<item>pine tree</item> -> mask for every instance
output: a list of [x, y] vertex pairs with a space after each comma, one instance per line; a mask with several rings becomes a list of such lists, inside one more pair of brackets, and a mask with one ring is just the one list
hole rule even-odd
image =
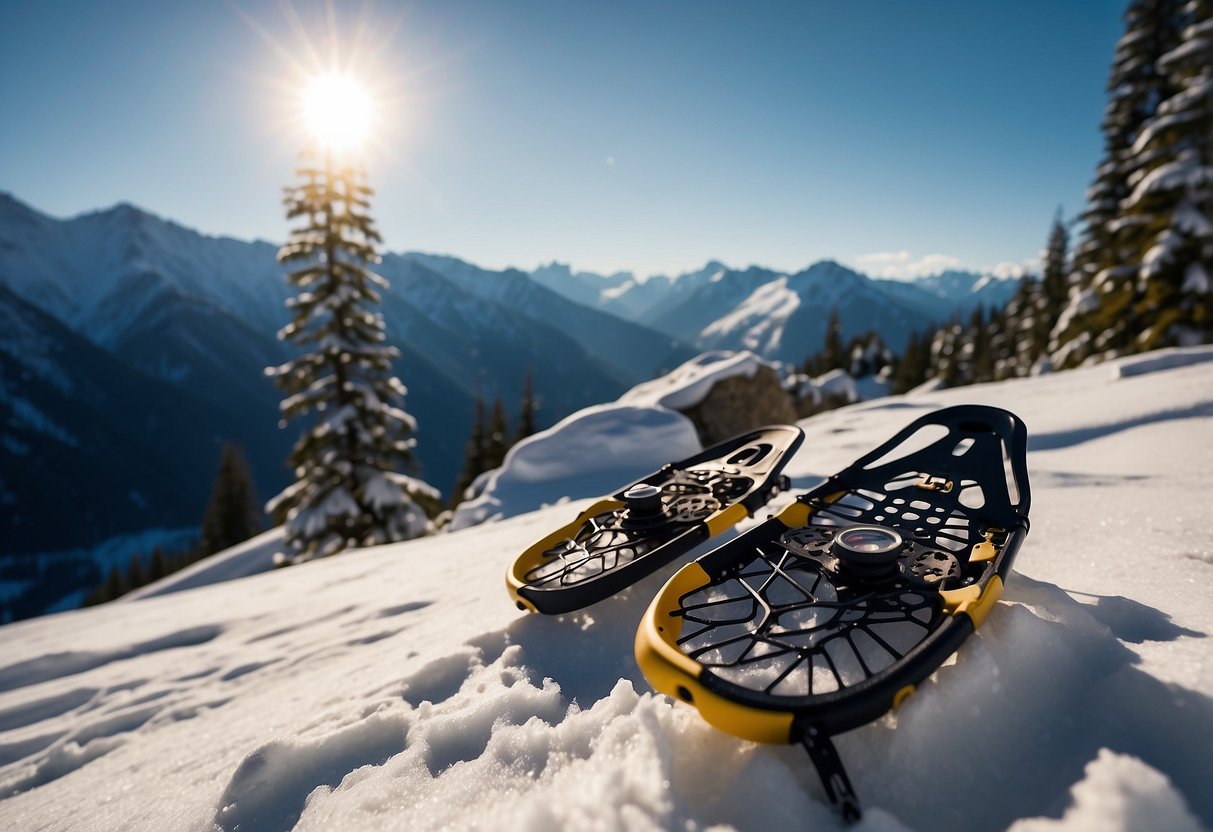
[[478, 380], [475, 391], [473, 418], [468, 441], [465, 447], [465, 453], [463, 466], [454, 486], [450, 502], [451, 509], [457, 506], [464, 498], [466, 491], [480, 474], [487, 470], [484, 463], [485, 440], [488, 430], [485, 406], [482, 390]]
[[168, 575], [169, 573], [169, 565], [161, 548], [157, 545], [153, 550], [149, 563], [148, 572], [148, 582], [152, 583]]
[[1049, 230], [1040, 279], [1024, 278], [1018, 291], [1007, 308], [1007, 325], [1012, 337], [1004, 355], [999, 357], [1004, 360], [1002, 377], [1028, 375], [1048, 366], [1047, 355], [1051, 335], [1066, 301], [1069, 286], [1068, 271], [1068, 255], [1069, 237], [1060, 206]]
[[102, 601], [110, 601], [120, 597], [128, 591], [128, 587], [122, 574], [116, 565], [110, 567], [102, 595]]
[[1042, 295], [1050, 309], [1059, 310], [1066, 298], [1068, 283], [1067, 277], [1069, 236], [1064, 220], [1063, 209], [1059, 206], [1055, 215], [1047, 240], [1041, 280]]
[[1195, 0], [1184, 5], [1179, 16], [1177, 45], [1159, 58], [1155, 67], [1171, 91], [1145, 123], [1133, 146], [1132, 192], [1122, 203], [1122, 209], [1151, 220], [1126, 226], [1127, 241], [1138, 253], [1136, 315], [1145, 325], [1136, 333], [1135, 349], [1203, 343], [1213, 338], [1213, 185], [1213, 0]]
[[[1204, 127], [1204, 152], [1184, 155], [1186, 148], [1174, 145], [1176, 121], [1164, 108], [1184, 109], [1174, 97], [1185, 90], [1185, 79], [1201, 78], [1200, 70], [1184, 75], [1185, 49], [1194, 60], [1186, 69], [1211, 63], [1198, 18], [1208, 21], [1207, 1], [1135, 0], [1125, 12], [1126, 31], [1117, 46], [1108, 81], [1109, 102], [1104, 119], [1105, 155], [1088, 194], [1084, 234], [1074, 252], [1068, 301], [1053, 330], [1050, 344], [1052, 364], [1072, 367], [1089, 358], [1113, 356], [1143, 348], [1140, 333], [1155, 331], [1166, 310], [1146, 296], [1153, 266], [1168, 248], [1185, 269], [1192, 251], [1175, 252], [1177, 240], [1164, 235], [1176, 225], [1164, 193], [1177, 180], [1208, 164], [1208, 126]], [[1198, 89], [1205, 81], [1194, 81]]]
[[487, 433], [485, 437], [482, 461], [485, 470], [491, 470], [501, 466], [509, 448], [508, 435], [508, 427], [503, 403], [499, 394], [495, 396]]
[[973, 312], [969, 326], [968, 339], [970, 346], [968, 350], [968, 383], [980, 383], [993, 380], [994, 376], [995, 357], [990, 332], [992, 321], [987, 319], [984, 307], [978, 306]]
[[535, 420], [535, 415], [539, 405], [534, 393], [533, 374], [529, 369], [524, 379], [519, 418], [517, 431], [515, 435], [515, 443], [535, 433], [536, 429]]
[[285, 520], [286, 544], [294, 562], [330, 555], [348, 548], [397, 541], [424, 532], [429, 523], [410, 493], [437, 494], [430, 486], [398, 472], [413, 465], [415, 419], [398, 407], [407, 390], [391, 370], [399, 351], [385, 344], [384, 317], [371, 309], [381, 301], [377, 289], [388, 285], [368, 267], [378, 262], [375, 247], [381, 240], [368, 210], [371, 192], [359, 170], [349, 163], [336, 164], [327, 152], [321, 165], [308, 153], [299, 172], [301, 183], [284, 189], [288, 219], [301, 221], [279, 253], [279, 261], [294, 267], [288, 278], [300, 291], [288, 303], [294, 318], [278, 335], [310, 350], [270, 372], [286, 395], [280, 407], [285, 421], [311, 417], [289, 458], [297, 480], [269, 503], [267, 510]]
[[220, 463], [202, 525], [198, 547], [200, 556], [206, 556], [228, 548], [252, 537], [262, 530], [261, 513], [247, 462], [239, 447], [225, 441], [221, 447]]
[[846, 353], [842, 338], [842, 328], [837, 307], [832, 310], [828, 319], [821, 352], [818, 358], [817, 374], [819, 374], [843, 367], [846, 357]]
[[126, 584], [129, 590], [137, 589], [147, 583], [147, 577], [143, 566], [141, 554], [136, 553], [132, 555], [127, 570]]
[[917, 333], [911, 333], [893, 377], [893, 393], [904, 393], [925, 382], [927, 376], [928, 364], [930, 356], [930, 336]]

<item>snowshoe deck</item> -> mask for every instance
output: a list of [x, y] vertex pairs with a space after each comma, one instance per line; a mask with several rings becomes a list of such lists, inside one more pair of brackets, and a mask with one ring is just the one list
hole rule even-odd
[[767, 521], [677, 571], [653, 601], [636, 636], [636, 659], [656, 689], [694, 705], [708, 722], [732, 734], [755, 741], [805, 744], [830, 796], [846, 816], [858, 817], [858, 806], [829, 736], [871, 721], [897, 705], [956, 650], [991, 610], [1028, 528], [1029, 486], [1026, 471], [1026, 428], [1014, 414], [991, 407], [967, 405], [929, 413]]
[[591, 506], [574, 520], [531, 546], [517, 558], [506, 575], [507, 588], [519, 608], [547, 614], [559, 614], [586, 607], [622, 590], [685, 553], [699, 543], [726, 530], [767, 503], [781, 487], [781, 470], [803, 440], [803, 432], [795, 426], [767, 427], [727, 440], [684, 460], [667, 465]]

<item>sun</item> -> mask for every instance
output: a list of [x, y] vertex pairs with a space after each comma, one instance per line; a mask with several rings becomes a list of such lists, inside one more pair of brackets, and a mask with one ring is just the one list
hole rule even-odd
[[301, 97], [303, 124], [312, 139], [320, 149], [335, 155], [347, 156], [358, 153], [369, 139], [374, 125], [375, 107], [369, 89], [355, 76], [337, 71], [328, 71], [312, 77], [305, 85]]

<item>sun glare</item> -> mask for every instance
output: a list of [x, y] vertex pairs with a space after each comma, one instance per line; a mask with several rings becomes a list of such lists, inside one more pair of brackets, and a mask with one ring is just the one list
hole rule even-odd
[[305, 86], [302, 96], [302, 114], [305, 127], [319, 148], [335, 154], [349, 154], [358, 152], [369, 138], [374, 118], [374, 107], [368, 88], [354, 76], [334, 71], [330, 71], [313, 77]]

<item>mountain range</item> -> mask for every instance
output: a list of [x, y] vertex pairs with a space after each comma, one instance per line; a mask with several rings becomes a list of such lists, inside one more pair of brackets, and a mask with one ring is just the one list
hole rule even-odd
[[768, 358], [798, 363], [821, 348], [830, 311], [837, 311], [844, 338], [876, 330], [891, 348], [900, 352], [911, 333], [953, 317], [968, 316], [978, 307], [991, 308], [1005, 306], [1019, 282], [969, 272], [951, 271], [913, 281], [877, 280], [827, 259], [792, 274], [754, 266], [739, 271], [712, 260], [702, 269], [675, 277], [657, 276], [641, 281], [626, 272], [602, 277], [555, 263], [536, 269], [532, 278], [573, 300], [604, 310], [665, 333], [698, 349], [750, 349]]
[[[54, 219], [0, 191], [0, 463], [0, 553], [28, 553], [91, 545], [121, 532], [195, 525], [203, 512], [223, 439], [243, 446], [262, 498], [272, 496], [290, 480], [284, 461], [298, 428], [278, 426], [278, 393], [263, 371], [290, 355], [275, 333], [288, 320], [284, 302], [292, 292], [275, 260], [276, 244], [204, 235], [125, 203], [68, 219]], [[580, 407], [608, 400], [706, 348], [752, 349], [768, 357], [799, 361], [821, 346], [827, 309], [838, 308], [845, 336], [878, 327], [895, 348], [910, 330], [1001, 300], [1014, 285], [965, 273], [912, 283], [873, 280], [829, 260], [792, 275], [756, 267], [737, 271], [715, 262], [686, 275], [638, 280], [628, 273], [600, 276], [553, 264], [529, 273], [514, 269], [488, 270], [450, 256], [393, 252], [376, 269], [392, 283], [382, 305], [390, 340], [402, 351], [396, 370], [410, 390], [405, 406], [419, 421], [417, 454], [422, 476], [448, 491], [460, 465], [477, 391], [489, 400], [499, 394], [509, 414], [516, 413], [525, 376], [531, 372], [540, 402], [538, 422], [547, 425]]]

